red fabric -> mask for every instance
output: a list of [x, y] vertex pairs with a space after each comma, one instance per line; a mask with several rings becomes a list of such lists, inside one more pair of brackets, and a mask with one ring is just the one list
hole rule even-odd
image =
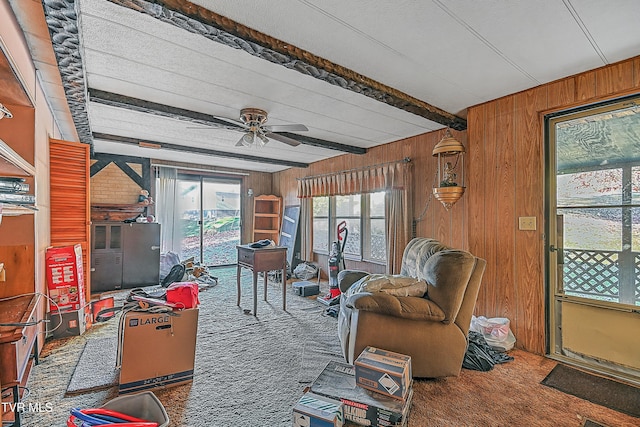
[[179, 308], [187, 309], [196, 307], [199, 305], [198, 290], [198, 284], [194, 282], [175, 282], [168, 287], [166, 293], [167, 303], [174, 304]]

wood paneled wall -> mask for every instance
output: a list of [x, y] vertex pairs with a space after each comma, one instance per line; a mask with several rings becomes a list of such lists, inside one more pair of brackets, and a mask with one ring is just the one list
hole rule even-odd
[[[537, 353], [545, 353], [545, 280], [544, 265], [546, 248], [544, 237], [545, 228], [544, 157], [544, 114], [625, 95], [640, 91], [640, 57], [636, 58], [584, 73], [470, 108], [468, 112], [469, 180], [467, 199], [468, 203], [468, 239], [470, 251], [488, 261], [475, 313], [491, 317], [508, 317], [517, 340], [517, 347]], [[534, 216], [537, 220], [537, 231], [518, 231], [518, 218], [522, 216]]]
[[[416, 236], [435, 238], [453, 247], [467, 248], [467, 238], [466, 227], [467, 219], [467, 193], [448, 212], [436, 198], [431, 196], [437, 170], [437, 161], [432, 155], [433, 148], [444, 135], [444, 131], [435, 131], [373, 148], [363, 155], [347, 154], [311, 164], [307, 169], [294, 168], [273, 174], [273, 193], [283, 197], [284, 205], [300, 204], [297, 198], [297, 183], [296, 178], [363, 167], [402, 159], [406, 157], [411, 158], [412, 180], [411, 196], [413, 197], [413, 217], [417, 219], [423, 214], [416, 227]], [[347, 268], [367, 269], [372, 272], [384, 273], [384, 267], [365, 263], [355, 263], [347, 260]], [[466, 146], [466, 132], [457, 132], [453, 131], [453, 135]], [[326, 270], [326, 257], [317, 257], [316, 261]], [[468, 160], [464, 165], [468, 167]]]
[[[634, 93], [640, 92], [640, 56], [625, 61], [570, 77], [469, 108], [467, 132], [453, 133], [467, 148], [467, 192], [448, 213], [435, 198], [429, 203], [423, 220], [418, 222], [416, 235], [435, 238], [453, 247], [466, 249], [488, 261], [476, 308], [476, 315], [509, 318], [519, 348], [541, 354], [545, 352], [545, 284], [544, 261], [545, 254], [544, 229], [544, 135], [543, 122], [545, 114]], [[374, 148], [364, 155], [344, 155], [312, 164], [308, 169], [290, 169], [273, 175], [273, 193], [283, 197], [285, 204], [296, 204], [296, 178], [354, 168], [411, 157], [413, 166], [414, 218], [418, 218], [427, 204], [434, 181], [436, 163], [431, 154], [433, 147], [442, 137], [443, 130], [424, 134]], [[518, 218], [522, 216], [535, 216], [537, 221], [537, 231], [518, 231]]]

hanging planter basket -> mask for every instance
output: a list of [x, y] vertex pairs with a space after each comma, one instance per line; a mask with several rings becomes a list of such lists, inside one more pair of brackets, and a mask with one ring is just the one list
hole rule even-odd
[[442, 203], [447, 210], [461, 198], [464, 193], [465, 189], [464, 187], [454, 186], [450, 186], [446, 187], [439, 187], [433, 188], [433, 193], [436, 198]]

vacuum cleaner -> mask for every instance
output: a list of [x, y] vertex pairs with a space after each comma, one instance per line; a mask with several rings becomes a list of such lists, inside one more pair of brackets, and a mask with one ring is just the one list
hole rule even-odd
[[330, 288], [329, 293], [322, 297], [318, 297], [319, 301], [327, 305], [334, 305], [339, 303], [340, 293], [341, 293], [338, 284], [338, 274], [340, 270], [340, 265], [342, 262], [342, 268], [346, 269], [345, 261], [343, 255], [344, 249], [347, 241], [348, 233], [346, 221], [341, 221], [337, 227], [337, 235], [338, 241], [333, 242], [330, 250], [328, 261], [329, 282]]

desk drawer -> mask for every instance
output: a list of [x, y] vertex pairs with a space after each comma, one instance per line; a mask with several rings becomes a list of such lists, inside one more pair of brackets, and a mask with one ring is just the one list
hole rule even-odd
[[[36, 337], [37, 331], [37, 325], [24, 327], [22, 330], [22, 338], [17, 341], [0, 345], [0, 361], [3, 366], [0, 375], [0, 380], [5, 387], [21, 382], [25, 373]], [[29, 322], [35, 321], [36, 316], [34, 311], [28, 321]]]
[[244, 264], [253, 265], [254, 261], [254, 251], [240, 249], [239, 251], [238, 249], [238, 262]]

